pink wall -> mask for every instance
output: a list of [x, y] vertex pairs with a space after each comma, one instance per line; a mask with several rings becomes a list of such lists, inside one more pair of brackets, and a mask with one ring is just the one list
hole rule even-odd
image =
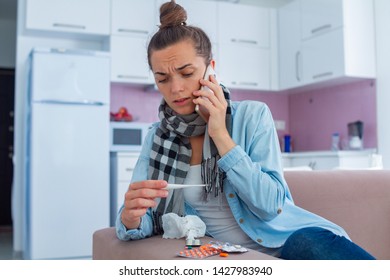
[[[161, 100], [161, 96], [160, 93], [154, 90], [145, 91], [143, 87], [139, 86], [119, 84], [111, 84], [111, 112], [117, 112], [120, 107], [123, 106], [127, 107], [129, 111], [134, 117], [136, 121], [143, 122], [153, 122], [158, 120], [157, 110]], [[272, 92], [240, 91], [236, 90], [231, 90], [231, 100], [256, 100], [264, 102], [269, 106], [275, 120], [286, 120], [286, 131], [279, 132], [283, 134], [288, 131], [288, 98], [286, 95], [276, 94]]]
[[111, 97], [110, 112], [117, 112], [120, 107], [123, 106], [127, 108], [129, 112], [133, 115], [135, 121], [142, 122], [154, 122], [158, 120], [158, 107], [160, 103], [161, 99], [161, 95], [157, 91], [153, 90], [144, 90], [144, 88], [140, 86], [127, 85], [123, 84], [111, 84]]
[[[232, 90], [232, 100], [258, 100], [266, 103], [270, 107], [274, 120], [282, 120], [286, 122], [286, 129], [278, 132], [280, 139], [288, 132], [292, 135], [294, 151], [330, 150], [331, 136], [333, 132], [339, 132], [343, 140], [347, 138], [347, 123], [358, 120], [364, 121], [364, 148], [377, 148], [376, 111], [376, 90], [374, 81], [363, 81], [320, 89], [312, 91], [297, 93], [290, 95], [275, 92]], [[122, 106], [126, 106], [137, 122], [153, 122], [158, 120], [157, 111], [162, 96], [155, 90], [145, 90], [142, 86], [111, 84], [111, 111], [115, 112]]]
[[364, 137], [363, 135], [364, 148], [377, 148], [376, 107], [376, 90], [374, 81], [360, 81], [353, 83], [325, 88], [307, 92], [290, 95], [289, 102], [289, 109], [290, 133], [294, 142], [294, 151], [330, 150], [331, 144], [331, 136], [333, 132], [340, 132], [341, 142], [344, 147], [348, 141], [348, 136], [347, 123], [359, 120], [364, 121]]

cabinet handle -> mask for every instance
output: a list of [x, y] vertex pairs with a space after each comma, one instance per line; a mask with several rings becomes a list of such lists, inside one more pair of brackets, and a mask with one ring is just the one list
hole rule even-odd
[[330, 24], [325, 24], [325, 25], [315, 28], [311, 30], [311, 33], [314, 34], [321, 31], [328, 29], [329, 29], [333, 26]]
[[135, 169], [133, 168], [126, 168], [125, 170], [129, 172], [131, 172]]
[[149, 78], [145, 76], [126, 75], [117, 75], [118, 78], [123, 79], [140, 79], [144, 80]]
[[235, 38], [231, 39], [232, 42], [237, 43], [241, 43], [252, 44], [257, 45], [258, 43], [258, 42], [254, 40], [240, 39], [233, 39]]
[[243, 85], [252, 86], [256, 86], [259, 84], [256, 82], [240, 82], [232, 81], [232, 84], [237, 85]]
[[322, 73], [314, 75], [313, 76], [312, 78], [315, 79], [322, 78], [328, 76], [332, 76], [333, 74], [333, 72], [325, 72], [323, 73]]
[[148, 31], [142, 30], [130, 29], [122, 28], [118, 28], [117, 30], [118, 32], [129, 33], [147, 34], [148, 34]]
[[297, 81], [301, 81], [299, 69], [300, 62], [299, 57], [300, 59], [300, 51], [297, 51], [296, 54], [295, 58], [296, 62], [296, 77]]
[[82, 25], [69, 24], [61, 23], [53, 23], [53, 26], [56, 27], [62, 27], [76, 29], [86, 29], [86, 26]]

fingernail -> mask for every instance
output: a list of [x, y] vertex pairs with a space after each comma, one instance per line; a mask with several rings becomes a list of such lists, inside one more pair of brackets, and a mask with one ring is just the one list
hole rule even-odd
[[166, 187], [168, 183], [165, 181], [161, 181], [161, 185], [162, 187]]

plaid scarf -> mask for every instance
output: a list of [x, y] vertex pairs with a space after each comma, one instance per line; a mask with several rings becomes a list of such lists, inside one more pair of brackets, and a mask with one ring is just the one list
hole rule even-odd
[[[207, 132], [207, 123], [195, 112], [189, 115], [178, 115], [169, 107], [163, 99], [159, 107], [159, 117], [161, 121], [154, 136], [149, 164], [149, 178], [155, 180], [163, 179], [170, 183], [183, 184], [190, 166], [190, 162], [192, 151], [189, 138], [193, 136], [205, 135], [203, 147], [203, 159], [201, 165], [202, 182], [206, 185], [204, 193], [206, 201], [210, 193], [214, 192], [215, 197], [223, 190], [223, 181], [226, 175], [218, 169], [217, 162], [220, 157], [217, 148]], [[154, 234], [163, 234], [162, 221], [162, 214], [173, 212], [184, 217], [184, 197], [182, 189], [169, 190], [168, 197], [160, 199], [156, 208], [152, 209], [153, 228]], [[228, 104], [226, 115], [226, 126], [231, 136], [231, 117], [230, 94], [226, 88], [222, 87]]]

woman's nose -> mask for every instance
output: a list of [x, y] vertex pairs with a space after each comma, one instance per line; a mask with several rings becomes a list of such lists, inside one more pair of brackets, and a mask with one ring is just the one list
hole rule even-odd
[[182, 79], [178, 78], [179, 77], [174, 77], [173, 79], [172, 77], [171, 84], [171, 92], [174, 93], [178, 93], [182, 91], [183, 91], [184, 87], [184, 83], [183, 83]]

